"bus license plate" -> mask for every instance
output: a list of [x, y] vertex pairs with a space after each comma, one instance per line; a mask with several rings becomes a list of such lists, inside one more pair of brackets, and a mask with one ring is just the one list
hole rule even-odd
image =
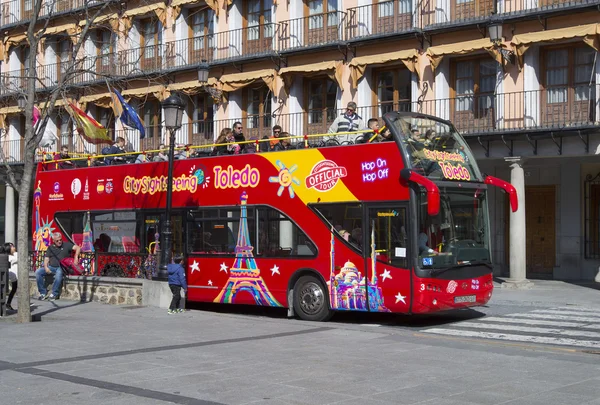
[[466, 296], [458, 296], [454, 298], [454, 302], [457, 303], [471, 303], [476, 302], [476, 295], [470, 295]]

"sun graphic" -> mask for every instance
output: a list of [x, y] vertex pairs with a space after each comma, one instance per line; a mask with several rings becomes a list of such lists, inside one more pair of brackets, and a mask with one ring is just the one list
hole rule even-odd
[[285, 188], [288, 188], [290, 198], [294, 198], [295, 194], [293, 184], [300, 186], [300, 180], [292, 175], [297, 169], [299, 167], [295, 164], [288, 168], [279, 160], [275, 161], [277, 166], [280, 170], [278, 176], [273, 176], [269, 177], [269, 183], [279, 183], [280, 186], [276, 195], [281, 196]]

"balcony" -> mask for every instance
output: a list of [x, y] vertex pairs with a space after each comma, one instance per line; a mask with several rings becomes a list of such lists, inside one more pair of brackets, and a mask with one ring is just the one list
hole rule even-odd
[[[0, 12], [1, 12], [0, 25], [5, 26], [12, 25], [25, 22], [31, 19], [34, 7], [35, 0], [11, 0], [2, 2]], [[90, 8], [94, 6], [98, 6], [104, 3], [104, 1], [98, 0], [45, 0], [40, 11], [39, 18], [50, 17], [68, 13], [85, 8]]]
[[281, 23], [281, 32], [279, 38], [279, 51], [283, 53], [288, 51], [304, 49], [335, 44], [345, 40], [345, 35], [347, 19], [347, 14], [344, 12], [337, 11], [327, 13], [312, 15], [307, 17], [290, 20], [285, 21]]
[[445, 2], [446, 8], [440, 8], [438, 4], [435, 0], [426, 0], [421, 3], [422, 27], [441, 25], [468, 23], [478, 22], [489, 18], [494, 10], [494, 0], [451, 0]]
[[573, 9], [597, 5], [600, 4], [599, 0], [512, 0], [504, 1], [497, 0], [498, 14], [512, 15], [529, 14], [534, 13], [541, 14], [555, 12], [567, 9]]
[[415, 27], [414, 23], [412, 6], [413, 6], [412, 0], [392, 0], [375, 4], [356, 7], [348, 9], [348, 41], [359, 40], [404, 33], [410, 31]]
[[0, 73], [0, 96], [2, 96], [14, 93], [21, 89], [25, 88], [25, 78], [27, 75], [27, 69], [19, 69], [21, 70], [16, 70], [5, 72]]
[[270, 23], [266, 24], [248, 27], [215, 34], [215, 49], [213, 62], [235, 59], [258, 57], [273, 54], [276, 48], [276, 39], [279, 33], [279, 25]]

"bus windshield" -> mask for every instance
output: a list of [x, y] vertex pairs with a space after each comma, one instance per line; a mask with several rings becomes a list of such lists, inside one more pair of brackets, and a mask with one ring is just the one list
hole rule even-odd
[[440, 189], [441, 197], [439, 215], [433, 217], [427, 214], [427, 200], [425, 192], [418, 194], [418, 263], [421, 268], [437, 269], [448, 268], [459, 265], [469, 265], [476, 264], [491, 265], [491, 259], [489, 251], [489, 227], [487, 215], [486, 188], [457, 188], [443, 187]]
[[449, 123], [424, 115], [404, 115], [399, 112], [387, 117], [392, 121], [392, 130], [399, 137], [407, 165], [420, 174], [434, 180], [449, 180], [482, 182], [483, 180], [471, 151], [462, 137]]

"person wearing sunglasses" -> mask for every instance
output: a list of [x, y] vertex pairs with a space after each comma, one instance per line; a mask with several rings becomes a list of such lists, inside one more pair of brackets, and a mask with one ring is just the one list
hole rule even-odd
[[357, 107], [356, 103], [351, 101], [347, 105], [346, 111], [339, 117], [333, 122], [328, 131], [329, 133], [350, 132], [354, 132], [366, 129], [364, 123], [362, 119], [356, 112]]

